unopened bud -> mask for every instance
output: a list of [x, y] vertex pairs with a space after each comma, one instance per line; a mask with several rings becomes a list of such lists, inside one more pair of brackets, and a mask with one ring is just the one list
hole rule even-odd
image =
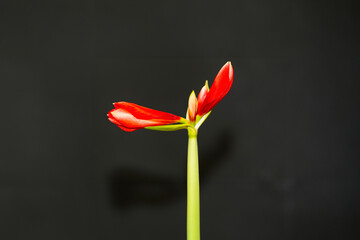
[[196, 118], [197, 111], [198, 105], [198, 100], [197, 100], [195, 92], [193, 91], [190, 95], [188, 105], [188, 112], [189, 120], [192, 122], [194, 122]]

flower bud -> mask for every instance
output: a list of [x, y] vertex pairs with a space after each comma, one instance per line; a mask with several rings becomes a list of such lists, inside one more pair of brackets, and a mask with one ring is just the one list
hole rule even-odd
[[198, 104], [198, 100], [197, 100], [195, 92], [193, 91], [190, 95], [188, 105], [188, 116], [190, 121], [193, 122], [195, 121], [197, 112]]

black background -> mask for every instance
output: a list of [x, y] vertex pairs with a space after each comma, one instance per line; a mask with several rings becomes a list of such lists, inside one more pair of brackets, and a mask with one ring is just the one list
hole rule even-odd
[[148, 1], [2, 1], [0, 7], [0, 41], [1, 117], [0, 204], [0, 238], [5, 240], [20, 239], [87, 239], [186, 239], [186, 159], [187, 131], [169, 133], [141, 130], [126, 134], [108, 121], [106, 115], [115, 101], [127, 101], [184, 116], [191, 90], [199, 91], [207, 78], [211, 82], [225, 61], [232, 60], [235, 74], [233, 87], [200, 129], [199, 138], [201, 185], [201, 220], [202, 240], [233, 239], [359, 239], [360, 195], [359, 130], [360, 114], [358, 105], [360, 85], [359, 9], [353, 1], [284, 1], [248, 0], [243, 1], [156, 0]]

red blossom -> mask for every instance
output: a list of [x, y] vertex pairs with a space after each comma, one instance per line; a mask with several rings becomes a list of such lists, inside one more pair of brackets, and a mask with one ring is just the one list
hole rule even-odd
[[180, 122], [182, 118], [178, 116], [168, 113], [147, 108], [133, 103], [123, 102], [118, 102], [114, 104], [115, 109], [111, 110], [108, 114], [109, 120], [125, 131], [129, 132], [147, 127], [153, 126], [157, 126], [171, 124]]
[[200, 92], [198, 98], [198, 116], [202, 116], [210, 111], [221, 101], [231, 88], [233, 81], [233, 70], [231, 62], [227, 62], [221, 69], [217, 75], [209, 91], [207, 93], [206, 90], [207, 90], [205, 86], [203, 88]]

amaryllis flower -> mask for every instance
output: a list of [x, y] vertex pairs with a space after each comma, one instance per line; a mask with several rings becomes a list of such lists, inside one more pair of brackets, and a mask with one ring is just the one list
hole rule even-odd
[[215, 78], [214, 82], [209, 91], [208, 87], [207, 82], [200, 92], [198, 98], [198, 110], [197, 115], [202, 116], [212, 110], [224, 97], [229, 91], [232, 85], [233, 81], [233, 69], [231, 63], [227, 62], [221, 69]]
[[155, 110], [134, 104], [135, 103], [122, 102], [118, 102], [114, 104], [115, 109], [111, 110], [108, 115], [109, 120], [125, 131], [131, 132], [132, 131], [146, 127], [158, 126], [177, 123], [186, 122], [186, 120], [178, 116], [168, 113]]
[[140, 106], [133, 103], [121, 102], [114, 103], [115, 108], [108, 113], [109, 120], [125, 131], [131, 132], [135, 130], [144, 128], [153, 130], [166, 131], [171, 131], [183, 129], [187, 129], [189, 138], [188, 145], [187, 180], [187, 240], [200, 240], [200, 227], [199, 174], [197, 138], [197, 130], [209, 115], [214, 107], [221, 101], [231, 88], [233, 81], [233, 70], [230, 62], [227, 62], [221, 69], [215, 78], [214, 82], [210, 89], [207, 80], [199, 93], [197, 98], [194, 90], [190, 95], [188, 102], [188, 107], [186, 115], [186, 119], [172, 114]]
[[227, 62], [221, 69], [215, 78], [214, 82], [210, 89], [209, 89], [207, 81], [201, 90], [197, 98], [194, 91], [190, 95], [189, 99], [187, 115], [186, 119], [169, 113], [155, 110], [134, 104], [135, 103], [121, 102], [114, 103], [115, 108], [108, 113], [108, 117], [111, 122], [115, 124], [123, 130], [130, 132], [135, 130], [144, 128], [153, 130], [168, 131], [172, 131], [192, 127], [197, 130], [207, 117], [215, 106], [221, 101], [231, 88], [233, 81], [233, 69], [231, 63]]

